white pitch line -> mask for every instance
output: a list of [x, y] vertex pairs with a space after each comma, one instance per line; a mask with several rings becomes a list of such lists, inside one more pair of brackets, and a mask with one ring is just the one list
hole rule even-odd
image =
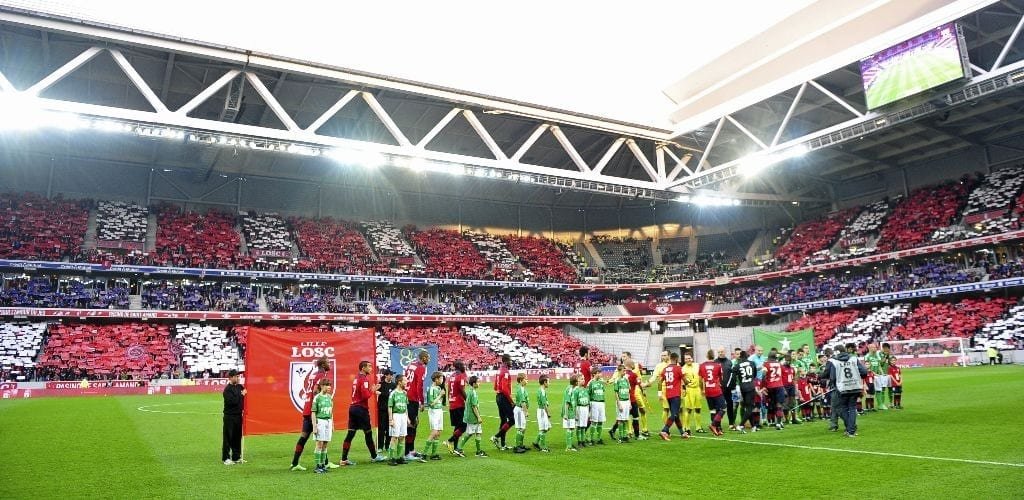
[[713, 441], [724, 441], [756, 445], [770, 446], [835, 452], [907, 458], [964, 463], [989, 465], [993, 465], [1024, 468], [1024, 464], [954, 458], [928, 456], [908, 454], [835, 448], [780, 443], [744, 440], [727, 438], [715, 437], [693, 436], [698, 439], [705, 439]]
[[205, 412], [183, 411], [173, 411], [151, 410], [149, 408], [189, 404], [195, 404], [191, 402], [182, 402], [180, 403], [172, 403], [148, 405], [141, 406], [137, 408], [138, 411], [154, 413], [169, 414], [188, 414], [211, 415], [221, 414], [218, 412]]

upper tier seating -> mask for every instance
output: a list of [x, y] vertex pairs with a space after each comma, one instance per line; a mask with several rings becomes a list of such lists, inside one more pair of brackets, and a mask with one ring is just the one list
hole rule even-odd
[[291, 251], [292, 244], [288, 228], [284, 220], [277, 214], [272, 212], [261, 214], [256, 214], [251, 212], [243, 217], [242, 222], [246, 242], [251, 254], [253, 249], [281, 252]]
[[645, 269], [651, 266], [652, 261], [650, 243], [646, 240], [639, 240], [632, 238], [623, 238], [603, 236], [596, 236], [591, 238], [591, 242], [601, 256], [606, 268], [610, 269], [618, 267], [623, 267], [631, 269]]
[[1024, 186], [1024, 167], [1019, 166], [998, 170], [987, 175], [979, 186], [972, 191], [968, 199], [967, 206], [963, 213], [965, 217], [974, 214], [981, 214], [996, 210], [1007, 209], [1019, 194]]
[[227, 331], [215, 326], [192, 323], [175, 325], [175, 331], [182, 349], [181, 359], [184, 370], [194, 376], [198, 376], [205, 372], [215, 376], [224, 376], [228, 370], [242, 368], [243, 361], [240, 357], [238, 347], [231, 338]]
[[485, 326], [472, 326], [468, 327], [461, 327], [461, 331], [467, 335], [473, 337], [481, 344], [500, 355], [508, 354], [512, 361], [512, 366], [516, 368], [543, 368], [551, 366], [551, 358], [526, 345], [512, 337], [496, 329]]
[[480, 253], [490, 264], [494, 278], [500, 280], [512, 280], [519, 281], [532, 278], [532, 272], [528, 270], [524, 272], [520, 269], [519, 261], [506, 245], [504, 241], [498, 237], [489, 234], [466, 231], [462, 234], [466, 240], [470, 240]]
[[1011, 307], [1005, 316], [997, 320], [987, 323], [975, 336], [975, 346], [976, 350], [983, 350], [991, 346], [1000, 349], [1018, 349], [1024, 342], [1024, 305], [1018, 304]]
[[412, 227], [408, 227], [405, 232], [420, 253], [425, 263], [425, 274], [430, 277], [446, 278], [487, 279], [492, 277], [488, 263], [472, 244], [461, 237], [459, 233], [455, 231], [434, 228], [423, 231], [419, 231]]
[[144, 243], [146, 239], [149, 213], [148, 208], [144, 207], [133, 202], [111, 201], [99, 201], [97, 205], [97, 215], [96, 219], [97, 231], [97, 239], [103, 241], [118, 241], [138, 243]]
[[397, 326], [382, 326], [382, 334], [393, 344], [402, 346], [434, 344], [438, 346], [438, 367], [442, 370], [451, 370], [453, 361], [461, 359], [466, 365], [467, 369], [488, 369], [498, 367], [498, 356], [493, 352], [480, 345], [476, 340], [460, 333], [455, 326], [432, 326], [434, 327], [418, 326], [401, 327]]
[[54, 261], [60, 261], [66, 258], [74, 258], [81, 250], [88, 224], [89, 215], [87, 202], [71, 201], [58, 198], [49, 201], [44, 197], [30, 193], [21, 194], [3, 193], [0, 197], [0, 258]]
[[877, 339], [886, 335], [894, 326], [903, 322], [910, 312], [910, 304], [906, 303], [891, 305], [892, 306], [873, 307], [871, 313], [861, 317], [854, 321], [848, 326], [848, 330], [859, 335], [865, 335], [869, 337]]
[[881, 200], [865, 206], [858, 216], [853, 221], [853, 222], [842, 230], [839, 237], [840, 241], [847, 240], [851, 241], [857, 238], [866, 237], [877, 234], [889, 211], [889, 202], [886, 200]]
[[373, 271], [378, 274], [388, 274], [387, 265], [377, 269], [374, 257], [363, 236], [354, 223], [327, 218], [317, 220], [305, 218], [292, 218], [290, 222], [296, 233], [296, 239], [302, 259], [298, 265], [298, 270], [305, 272], [326, 272], [344, 274], [366, 275]]
[[30, 380], [34, 372], [35, 360], [41, 348], [43, 337], [47, 327], [46, 323], [5, 322], [0, 324], [0, 381], [25, 381]]
[[128, 376], [134, 379], [147, 380], [170, 372], [178, 363], [177, 355], [172, 352], [169, 326], [161, 324], [130, 323], [112, 325], [74, 324], [67, 325], [57, 324], [51, 325], [46, 346], [37, 363], [37, 372], [45, 370], [51, 379], [73, 380], [85, 377], [101, 379]]
[[172, 206], [164, 206], [158, 210], [158, 224], [154, 262], [160, 266], [205, 267], [231, 269], [239, 267], [244, 260], [239, 254], [241, 238], [235, 228], [235, 217], [223, 212], [212, 210], [202, 213], [181, 210]]
[[907, 318], [905, 324], [896, 326], [890, 331], [889, 340], [907, 340], [946, 337], [959, 337], [968, 338], [980, 331], [982, 326], [994, 321], [1005, 313], [1016, 301], [1002, 298], [994, 298], [990, 300], [971, 298], [967, 298], [955, 303], [946, 303], [921, 302]]
[[878, 251], [884, 253], [911, 248], [927, 244], [932, 233], [940, 228], [949, 226], [963, 204], [971, 184], [965, 180], [932, 187], [928, 187], [916, 190], [904, 201], [895, 208], [883, 226], [877, 245]]
[[556, 243], [548, 239], [529, 236], [524, 237], [509, 235], [502, 238], [510, 252], [517, 256], [522, 263], [529, 269], [533, 281], [544, 282], [569, 283], [577, 282], [579, 278], [578, 272], [568, 261], [566, 255]]
[[688, 259], [689, 251], [689, 238], [664, 238], [659, 240], [659, 248], [662, 255], [662, 263], [666, 265], [677, 264], [686, 264]]
[[802, 266], [809, 257], [816, 252], [829, 248], [834, 242], [841, 229], [847, 225], [850, 221], [860, 210], [859, 208], [851, 208], [832, 213], [820, 219], [804, 222], [796, 226], [792, 231], [787, 242], [775, 250], [775, 258], [781, 263], [781, 267], [785, 268]]
[[[548, 326], [533, 326], [520, 328], [507, 328], [506, 333], [549, 357], [557, 366], [572, 367], [579, 359], [579, 348], [584, 345], [579, 339], [567, 334], [560, 329]], [[593, 346], [589, 346], [591, 363], [598, 365], [615, 363], [615, 357]]]

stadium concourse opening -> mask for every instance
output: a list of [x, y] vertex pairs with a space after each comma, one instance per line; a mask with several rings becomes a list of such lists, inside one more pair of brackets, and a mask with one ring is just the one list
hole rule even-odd
[[[743, 475], [823, 478], [859, 496], [891, 496], [893, 489], [863, 490], [864, 477], [886, 477], [901, 495], [1010, 498], [1022, 490], [1020, 364], [1024, 359], [1024, 1], [923, 0], [912, 2], [765, 4], [762, 31], [719, 41], [721, 55], [674, 68], [662, 59], [680, 40], [648, 40], [664, 80], [656, 90], [622, 81], [617, 93], [661, 103], [657, 116], [642, 120], [564, 100], [535, 102], [485, 86], [469, 88], [371, 66], [349, 68], [218, 40], [165, 34], [149, 20], [123, 26], [99, 3], [78, 13], [0, 5], [0, 431], [3, 498], [48, 496], [294, 496], [297, 474], [313, 494], [371, 497], [428, 484], [427, 497], [579, 495], [580, 491], [664, 498], [671, 491], [715, 491], [747, 497]], [[271, 32], [266, 19], [239, 18], [224, 31]], [[425, 61], [437, 54], [432, 37], [410, 30], [399, 37], [406, 46], [421, 37]], [[52, 454], [36, 453], [41, 435], [72, 459], [54, 470]], [[972, 426], [950, 440], [950, 416]], [[507, 75], [486, 57], [475, 72]], [[692, 461], [685, 476], [677, 474], [680, 454]], [[558, 83], [555, 69], [529, 78]], [[766, 460], [721, 461], [753, 453]], [[724, 26], [711, 10], [702, 24]]]

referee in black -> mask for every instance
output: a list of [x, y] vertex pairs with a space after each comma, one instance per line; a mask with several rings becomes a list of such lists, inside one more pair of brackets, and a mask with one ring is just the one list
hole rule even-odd
[[222, 460], [225, 465], [232, 465], [243, 462], [241, 455], [242, 425], [242, 417], [244, 405], [244, 398], [247, 392], [243, 385], [239, 383], [239, 372], [233, 369], [228, 372], [229, 382], [223, 392], [224, 403], [223, 414]]

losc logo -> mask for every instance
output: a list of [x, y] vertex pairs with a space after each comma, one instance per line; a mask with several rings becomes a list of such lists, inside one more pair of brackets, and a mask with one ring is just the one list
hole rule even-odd
[[[316, 385], [319, 379], [316, 366], [314, 361], [291, 361], [289, 371], [289, 391], [292, 402], [297, 411], [302, 412], [307, 399], [312, 397], [317, 390]], [[331, 378], [333, 388], [337, 388], [336, 377], [337, 373], [335, 359], [329, 359], [330, 369], [328, 373]]]
[[291, 358], [316, 358], [324, 356], [331, 358], [335, 356], [335, 347], [328, 347], [326, 342], [304, 342], [299, 346], [293, 346], [291, 349]]
[[669, 303], [661, 303], [652, 305], [652, 309], [657, 313], [663, 315], [670, 314], [673, 310], [673, 305]]

